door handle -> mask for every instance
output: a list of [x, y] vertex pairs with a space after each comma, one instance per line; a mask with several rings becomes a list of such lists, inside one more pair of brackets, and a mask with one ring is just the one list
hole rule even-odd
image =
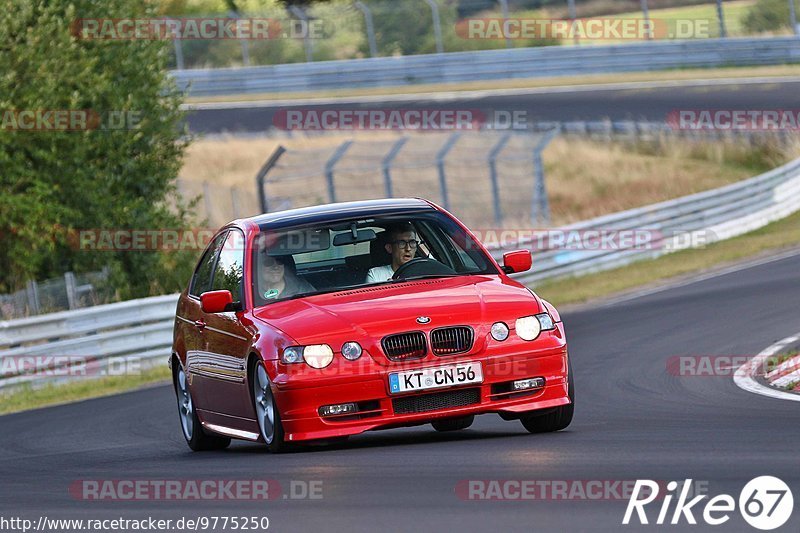
[[199, 319], [194, 322], [195, 327], [196, 327], [201, 330], [202, 330], [206, 327], [206, 323], [201, 319]]

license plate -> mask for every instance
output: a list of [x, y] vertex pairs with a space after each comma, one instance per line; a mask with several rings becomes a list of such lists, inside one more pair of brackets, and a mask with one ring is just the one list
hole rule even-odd
[[389, 374], [390, 393], [399, 393], [432, 389], [460, 385], [479, 383], [483, 381], [481, 362], [473, 362], [456, 365], [426, 368]]

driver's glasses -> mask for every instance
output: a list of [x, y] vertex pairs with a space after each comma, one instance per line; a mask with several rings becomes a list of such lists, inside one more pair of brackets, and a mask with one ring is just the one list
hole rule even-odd
[[405, 240], [399, 239], [401, 240], [396, 240], [391, 243], [400, 248], [416, 249], [421, 242], [417, 240]]

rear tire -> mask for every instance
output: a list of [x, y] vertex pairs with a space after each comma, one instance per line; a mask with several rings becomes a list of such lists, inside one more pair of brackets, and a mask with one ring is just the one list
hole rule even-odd
[[190, 449], [194, 451], [221, 450], [230, 446], [231, 438], [206, 434], [197, 415], [191, 395], [187, 378], [183, 368], [179, 367], [175, 380], [175, 386], [182, 432]]
[[439, 432], [445, 432], [463, 430], [469, 428], [474, 421], [474, 415], [464, 416], [466, 417], [451, 418], [436, 420], [431, 423], [434, 429]]
[[572, 420], [574, 412], [574, 405], [575, 399], [573, 374], [571, 366], [571, 362], [568, 363], [568, 394], [571, 404], [560, 406], [544, 414], [536, 414], [536, 411], [523, 415], [520, 419], [525, 429], [531, 433], [538, 433], [553, 432], [562, 430], [569, 426]]

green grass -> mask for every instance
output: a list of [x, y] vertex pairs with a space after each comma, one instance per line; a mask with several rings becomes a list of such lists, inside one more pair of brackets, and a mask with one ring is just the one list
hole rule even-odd
[[[709, 37], [719, 37], [719, 32], [717, 12], [715, 3], [652, 10], [648, 13], [651, 19], [659, 19], [673, 22], [679, 20], [707, 20], [712, 21], [708, 28], [713, 32]], [[756, 2], [755, 0], [737, 0], [723, 2], [723, 13], [728, 36], [742, 36], [746, 34], [741, 22], [749, 10]], [[629, 18], [640, 19], [643, 15], [641, 11], [636, 11], [613, 16], [617, 18]]]
[[114, 376], [97, 379], [88, 379], [67, 383], [34, 388], [26, 385], [7, 393], [0, 393], [0, 415], [93, 398], [115, 394], [140, 388], [149, 385], [162, 382], [167, 383], [170, 378], [170, 369], [164, 364], [144, 371], [137, 375]]
[[769, 252], [800, 245], [800, 211], [784, 219], [742, 236], [712, 244], [705, 248], [679, 251], [650, 261], [644, 261], [608, 271], [592, 274], [578, 278], [570, 278], [546, 282], [535, 287], [536, 293], [556, 305], [583, 303], [587, 301], [620, 293], [680, 276], [699, 273], [709, 269]]

